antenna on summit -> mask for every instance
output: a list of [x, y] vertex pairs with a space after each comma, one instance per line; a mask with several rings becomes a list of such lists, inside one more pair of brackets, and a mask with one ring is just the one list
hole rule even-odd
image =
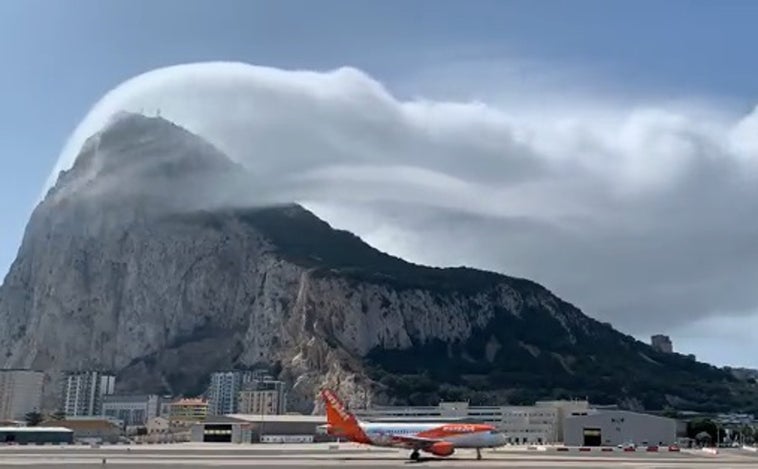
[[156, 117], [160, 117], [161, 115], [160, 108], [157, 108], [156, 111]]

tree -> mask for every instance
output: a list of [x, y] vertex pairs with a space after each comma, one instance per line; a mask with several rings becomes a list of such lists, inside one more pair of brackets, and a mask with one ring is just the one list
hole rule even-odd
[[39, 425], [42, 422], [43, 418], [42, 414], [38, 412], [30, 412], [25, 415], [25, 420], [27, 424], [27, 426], [32, 427]]
[[671, 407], [668, 406], [664, 408], [662, 415], [665, 417], [676, 419], [680, 418], [680, 416], [679, 412], [675, 409]]
[[751, 426], [747, 425], [743, 425], [742, 429], [741, 427], [740, 433], [742, 437], [742, 442], [748, 444], [752, 444], [754, 441], [754, 430]]
[[709, 419], [695, 419], [688, 423], [688, 436], [700, 442], [705, 439], [704, 436], [707, 435], [708, 442], [717, 442], [718, 429], [717, 425]]
[[51, 420], [58, 421], [65, 420], [66, 415], [64, 411], [60, 410], [56, 410], [53, 414], [50, 415]]

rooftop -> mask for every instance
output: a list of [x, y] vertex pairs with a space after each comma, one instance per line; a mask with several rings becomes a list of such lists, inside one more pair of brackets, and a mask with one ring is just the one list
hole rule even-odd
[[[290, 414], [278, 415], [244, 414], [230, 414], [223, 417], [227, 417], [241, 421], [250, 422], [294, 422], [307, 423], [326, 424], [326, 415], [294, 415]], [[206, 422], [210, 421], [213, 417], [206, 419]]]
[[[108, 429], [119, 428], [113, 422], [105, 419], [97, 420], [74, 420], [68, 419], [54, 422], [61, 427], [73, 430], [89, 430]], [[30, 427], [33, 428], [40, 428], [38, 427]]]
[[141, 395], [114, 394], [110, 395], [105, 395], [103, 398], [103, 403], [119, 403], [130, 402], [130, 403], [146, 401], [153, 397], [156, 398], [159, 396], [155, 395], [143, 394]]
[[10, 427], [2, 426], [0, 428], [0, 432], [19, 432], [23, 433], [42, 432], [71, 432], [74, 431], [68, 428], [60, 427], [43, 427], [39, 426], [31, 427]]
[[207, 405], [209, 401], [199, 398], [183, 398], [178, 400], [171, 403], [173, 405]]
[[647, 413], [616, 409], [590, 409], [589, 413], [580, 415], [571, 415], [566, 417], [567, 420], [580, 419], [594, 418], [606, 416], [637, 416], [646, 417], [652, 419], [657, 419], [660, 421], [675, 421], [675, 419], [658, 415]]

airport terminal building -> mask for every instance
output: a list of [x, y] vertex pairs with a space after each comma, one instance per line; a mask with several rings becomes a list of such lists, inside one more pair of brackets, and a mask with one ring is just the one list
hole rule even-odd
[[[400, 407], [387, 406], [353, 410], [362, 421], [383, 422], [448, 422], [455, 421], [492, 424], [505, 433], [510, 444], [542, 444], [560, 442], [563, 437], [563, 423], [567, 416], [577, 413], [587, 413], [589, 405], [587, 401], [544, 401], [532, 406], [471, 406], [465, 402], [443, 402], [436, 406]], [[317, 427], [326, 423], [325, 416], [299, 415], [277, 415], [232, 414], [223, 416], [211, 416], [193, 426], [191, 440], [197, 442], [228, 442], [241, 443], [291, 440], [330, 441], [332, 437], [317, 433]]]
[[619, 410], [602, 410], [581, 415], [570, 416], [566, 418], [564, 426], [564, 443], [569, 446], [614, 446], [631, 443], [638, 445], [670, 445], [677, 442], [677, 434], [678, 424], [676, 420], [658, 416]]
[[[668, 445], [676, 442], [678, 425], [676, 420], [657, 416], [613, 409], [590, 408], [588, 401], [544, 401], [532, 406], [470, 406], [466, 403], [442, 403], [437, 406], [409, 407], [378, 407], [354, 411], [361, 420], [376, 422], [449, 422], [490, 423], [505, 433], [508, 444], [546, 444], [563, 443], [569, 446], [606, 446], [633, 443], [640, 445]], [[231, 414], [224, 416], [210, 416], [192, 427], [191, 440], [195, 442], [223, 442], [227, 443], [306, 442], [333, 441], [333, 437], [319, 432], [318, 427], [327, 423], [325, 415], [275, 415]]]

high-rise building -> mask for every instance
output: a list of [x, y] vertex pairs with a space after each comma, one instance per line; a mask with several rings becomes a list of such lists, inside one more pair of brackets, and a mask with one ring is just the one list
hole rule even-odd
[[[240, 408], [240, 395], [245, 397], [245, 409], [250, 409], [253, 401], [258, 402], [262, 405], [271, 406], [271, 409], [264, 412], [272, 414], [284, 413], [284, 383], [276, 380], [264, 370], [247, 371], [236, 370], [212, 373], [208, 393], [208, 415], [223, 415], [237, 413], [251, 413]], [[242, 394], [243, 389], [246, 393]]]
[[252, 381], [243, 385], [243, 389], [239, 393], [239, 403], [238, 407], [239, 413], [247, 414], [268, 415], [278, 415], [286, 413], [286, 400], [285, 383], [281, 381], [270, 379], [261, 379]]
[[104, 396], [113, 394], [115, 386], [115, 375], [95, 371], [69, 373], [64, 379], [63, 386], [63, 410], [67, 417], [84, 416], [101, 416], [103, 400]]
[[103, 397], [103, 416], [114, 418], [122, 421], [125, 426], [144, 426], [148, 420], [159, 416], [161, 400], [160, 396], [156, 395], [107, 395]]
[[673, 348], [671, 340], [667, 335], [653, 335], [651, 338], [651, 346], [656, 350], [665, 353], [673, 353]]
[[224, 372], [217, 372], [212, 374], [208, 391], [208, 411], [209, 415], [222, 415], [236, 413], [238, 404], [237, 399], [238, 393], [241, 389], [245, 373], [241, 371], [228, 371]]
[[0, 370], [0, 420], [23, 420], [27, 413], [36, 412], [40, 410], [44, 374], [38, 371], [7, 369], [5, 370]]

